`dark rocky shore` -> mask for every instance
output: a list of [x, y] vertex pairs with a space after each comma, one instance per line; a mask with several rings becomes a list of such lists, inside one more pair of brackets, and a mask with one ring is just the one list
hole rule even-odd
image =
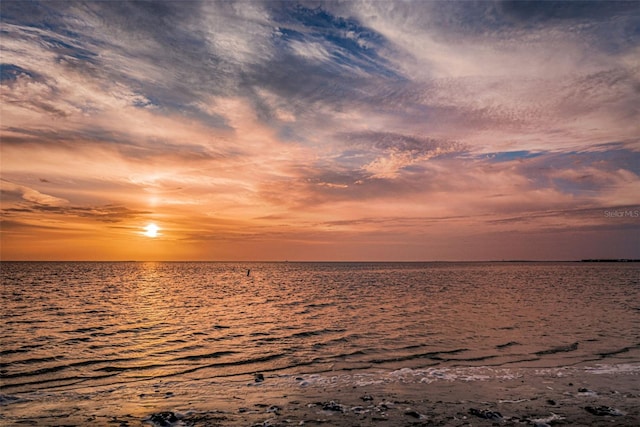
[[154, 385], [151, 393], [139, 393], [124, 387], [109, 406], [97, 407], [89, 400], [68, 402], [50, 407], [37, 407], [34, 401], [14, 399], [10, 396], [0, 396], [3, 413], [0, 417], [0, 426], [69, 426], [154, 427], [272, 426], [321, 425], [347, 427], [364, 426], [640, 426], [640, 369], [630, 368], [624, 373], [587, 373], [583, 370], [518, 371], [514, 376], [452, 381], [440, 380], [432, 382], [404, 381], [365, 383], [353, 382], [353, 374], [341, 373], [351, 381], [333, 381], [341, 375], [321, 377], [332, 381], [326, 382], [310, 377], [285, 377], [260, 374], [232, 386], [198, 384], [199, 393], [194, 393], [193, 383], [168, 383], [163, 386]]
[[[547, 416], [535, 415], [535, 410], [523, 408], [519, 411], [522, 415], [503, 415], [496, 410], [470, 407], [468, 411], [464, 411], [466, 405], [442, 402], [433, 403], [410, 401], [383, 402], [378, 404], [350, 406], [334, 401], [303, 404], [297, 401], [293, 401], [284, 406], [272, 405], [266, 408], [259, 404], [254, 408], [241, 408], [237, 414], [218, 411], [178, 413], [164, 412], [153, 414], [143, 421], [147, 424], [160, 427], [181, 426], [223, 426], [240, 425], [256, 427], [304, 425], [355, 426], [526, 426], [544, 427], [557, 425], [576, 426], [638, 426], [638, 414], [630, 414], [608, 406], [573, 408], [549, 408]], [[113, 419], [113, 422], [125, 426], [135, 425], [126, 420]]]
[[[640, 395], [621, 394], [608, 390], [597, 391], [573, 386], [574, 392], [562, 393], [558, 400], [539, 397], [526, 398], [522, 397], [514, 400], [478, 401], [455, 400], [399, 399], [397, 395], [379, 395], [363, 394], [354, 400], [356, 392], [344, 393], [332, 400], [316, 401], [275, 398], [247, 406], [239, 406], [237, 410], [187, 411], [183, 413], [168, 411], [151, 414], [143, 420], [146, 424], [159, 427], [182, 426], [282, 426], [305, 425], [356, 426], [532, 426], [542, 427], [559, 425], [608, 426], [638, 426], [640, 421]], [[123, 426], [137, 425], [138, 420], [112, 420]]]
[[[164, 427], [176, 425], [189, 426], [279, 426], [305, 425], [352, 426], [521, 426], [640, 426], [640, 384], [638, 371], [634, 369], [623, 375], [608, 373], [583, 375], [580, 370], [552, 371], [530, 375], [531, 371], [522, 371], [513, 377], [463, 381], [405, 382], [366, 384], [355, 384], [337, 382], [300, 388], [283, 388], [281, 383], [271, 388], [270, 383], [279, 380], [260, 375], [255, 375], [255, 384], [247, 384], [248, 391], [227, 401], [231, 406], [207, 411], [189, 410], [182, 413], [175, 412], [150, 414], [143, 420], [147, 424]], [[296, 377], [297, 384], [307, 384], [305, 377]]]

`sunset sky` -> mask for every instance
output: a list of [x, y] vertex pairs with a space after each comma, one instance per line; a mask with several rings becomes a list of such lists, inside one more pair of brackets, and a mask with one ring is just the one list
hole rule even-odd
[[1, 1], [1, 259], [8, 260], [454, 260], [640, 258], [640, 2], [533, 2], [333, 1], [29, 2]]

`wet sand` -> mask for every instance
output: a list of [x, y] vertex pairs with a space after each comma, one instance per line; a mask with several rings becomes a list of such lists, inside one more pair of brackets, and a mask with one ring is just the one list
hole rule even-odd
[[603, 372], [596, 374], [581, 370], [517, 370], [515, 375], [432, 381], [414, 381], [411, 370], [396, 370], [395, 380], [368, 383], [349, 371], [310, 376], [285, 376], [264, 374], [264, 381], [257, 381], [252, 377], [244, 378], [232, 387], [201, 384], [195, 394], [193, 387], [177, 383], [155, 384], [150, 393], [130, 394], [134, 391], [127, 387], [111, 391], [114, 400], [108, 407], [93, 408], [91, 400], [58, 402], [48, 407], [46, 402], [7, 402], [6, 395], [0, 425], [26, 425], [183, 426], [280, 426], [303, 425], [358, 426], [518, 426], [522, 425], [623, 426], [640, 426], [640, 370], [635, 367], [625, 372]]

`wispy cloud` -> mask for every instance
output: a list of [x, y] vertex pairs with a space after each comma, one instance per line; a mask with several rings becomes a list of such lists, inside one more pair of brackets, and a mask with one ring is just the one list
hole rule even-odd
[[[350, 247], [342, 254], [408, 259], [439, 258], [438, 247], [449, 258], [503, 258], [500, 247], [514, 247], [519, 232], [536, 237], [539, 248], [553, 249], [549, 228], [568, 233], [562, 256], [583, 257], [587, 235], [599, 257], [607, 257], [607, 249], [632, 236], [633, 217], [620, 222], [599, 214], [605, 209], [640, 204], [639, 134], [640, 96], [640, 5], [635, 2], [479, 2], [365, 1], [350, 2], [226, 1], [152, 2], [3, 2], [1, 86], [2, 215], [9, 225], [2, 232], [3, 246], [26, 257], [40, 230], [55, 241], [55, 226], [89, 240], [92, 223], [115, 241], [125, 238], [147, 221], [162, 222], [165, 252], [184, 258], [332, 258], [341, 244]], [[116, 246], [109, 246], [110, 258], [118, 258]], [[531, 249], [530, 257], [541, 257], [542, 249]]]
[[25, 186], [16, 184], [0, 178], [0, 190], [3, 195], [3, 199], [17, 197], [25, 201], [30, 202], [38, 206], [49, 208], [52, 207], [58, 207], [66, 205], [70, 202], [67, 200], [42, 193], [32, 188]]

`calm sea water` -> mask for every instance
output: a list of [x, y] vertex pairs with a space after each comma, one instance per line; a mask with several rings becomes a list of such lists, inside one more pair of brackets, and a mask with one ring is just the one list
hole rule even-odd
[[405, 372], [433, 368], [451, 369], [474, 367], [513, 368], [525, 367], [614, 366], [640, 363], [640, 265], [636, 263], [119, 263], [34, 263], [3, 262], [0, 301], [3, 327], [0, 331], [0, 391], [3, 405], [26, 400], [55, 401], [72, 395], [88, 398], [95, 404], [114, 397], [104, 393], [118, 387], [142, 394], [157, 383], [182, 382], [193, 384], [195, 396], [199, 381], [206, 380], [222, 384], [245, 380], [256, 372], [278, 378], [298, 377], [319, 378], [326, 372]]

